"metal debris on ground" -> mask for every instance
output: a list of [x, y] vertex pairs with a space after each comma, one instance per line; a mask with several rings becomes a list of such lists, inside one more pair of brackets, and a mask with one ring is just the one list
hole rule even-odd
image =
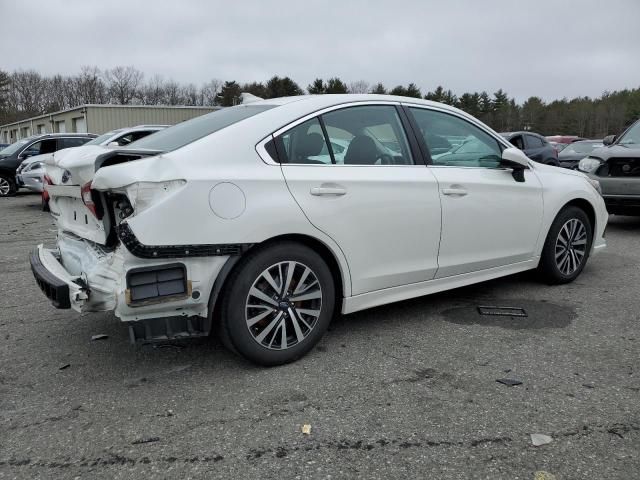
[[149, 443], [160, 441], [160, 439], [161, 438], [153, 436], [155, 437], [147, 437], [138, 439], [131, 442], [133, 446], [134, 445]]
[[548, 444], [552, 442], [553, 438], [547, 435], [541, 434], [532, 434], [530, 435], [533, 446], [540, 446]]
[[91, 341], [94, 341], [106, 339], [108, 338], [108, 335], [104, 334], [96, 334], [98, 335], [94, 335], [91, 337]]
[[557, 480], [556, 476], [548, 472], [544, 471], [536, 471], [534, 475], [534, 480]]
[[302, 433], [306, 435], [310, 435], [311, 433], [311, 425], [309, 424], [304, 424], [302, 427]]
[[496, 382], [509, 386], [515, 386], [520, 385], [524, 382], [514, 379], [503, 378], [499, 379], [496, 379]]
[[515, 317], [527, 317], [528, 315], [524, 309], [519, 307], [492, 306], [478, 306], [477, 308], [480, 315], [506, 316]]

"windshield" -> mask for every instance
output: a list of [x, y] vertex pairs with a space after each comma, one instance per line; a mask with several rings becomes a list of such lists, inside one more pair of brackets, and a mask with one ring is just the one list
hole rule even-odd
[[560, 152], [564, 155], [579, 154], [589, 154], [595, 149], [603, 146], [603, 143], [597, 142], [576, 142], [569, 145]]
[[120, 132], [124, 130], [122, 129], [117, 129], [119, 130], [114, 130], [101, 135], [86, 143], [83, 145], [101, 145], [105, 142], [109, 140], [111, 137]]
[[177, 149], [215, 132], [260, 113], [275, 107], [275, 105], [266, 105], [242, 105], [224, 108], [205, 115], [188, 120], [137, 141], [129, 148], [134, 149], [147, 149], [165, 152], [172, 151]]
[[12, 144], [0, 151], [0, 156], [7, 156], [11, 155], [15, 153], [32, 140], [37, 137], [31, 136], [33, 137], [28, 137]]
[[617, 144], [623, 145], [640, 144], [640, 121], [637, 121], [620, 139]]

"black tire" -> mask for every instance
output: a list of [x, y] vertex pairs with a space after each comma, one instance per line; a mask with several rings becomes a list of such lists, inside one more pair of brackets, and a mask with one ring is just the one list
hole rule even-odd
[[14, 196], [17, 191], [17, 187], [14, 178], [6, 174], [0, 174], [0, 197], [5, 197]]
[[[593, 237], [593, 227], [585, 211], [575, 206], [569, 206], [562, 210], [556, 217], [549, 230], [542, 253], [538, 269], [541, 279], [549, 284], [560, 284], [572, 282], [582, 271], [588, 259]], [[574, 224], [583, 226], [585, 232], [584, 245], [577, 243], [582, 242], [582, 236], [578, 234], [580, 227], [576, 227], [575, 234], [571, 235], [571, 228]], [[584, 248], [584, 254], [579, 259], [579, 252]], [[559, 237], [569, 240], [564, 243]], [[569, 245], [568, 249], [563, 245]], [[568, 234], [569, 239], [565, 238]]]
[[[299, 243], [287, 241], [250, 251], [239, 263], [230, 275], [222, 292], [218, 330], [222, 341], [227, 348], [254, 363], [265, 366], [274, 366], [291, 362], [305, 355], [322, 338], [333, 316], [336, 293], [331, 271], [321, 256], [311, 249]], [[267, 270], [278, 287], [286, 284], [290, 267], [292, 272], [290, 284], [305, 287], [300, 293], [279, 294], [266, 281], [264, 274]], [[260, 300], [250, 293], [254, 287], [269, 297], [277, 306]], [[320, 299], [296, 301], [304, 296], [309, 296], [308, 291], [316, 294], [319, 289]], [[298, 311], [311, 312], [307, 305], [314, 301], [313, 312], [319, 312], [316, 318]], [[263, 311], [268, 316], [250, 327], [248, 320], [258, 318]], [[312, 289], [310, 280], [315, 277], [319, 286]], [[258, 311], [249, 306], [256, 303], [261, 304]], [[262, 340], [258, 340], [266, 331], [270, 332]], [[283, 334], [285, 349], [275, 349], [283, 345]], [[311, 271], [305, 278], [306, 268]], [[269, 341], [274, 342], [272, 346], [266, 345]]]

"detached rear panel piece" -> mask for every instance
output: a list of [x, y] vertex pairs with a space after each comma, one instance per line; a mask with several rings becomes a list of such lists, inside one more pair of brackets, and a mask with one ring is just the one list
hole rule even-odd
[[182, 298], [190, 295], [189, 281], [187, 281], [186, 268], [184, 264], [178, 263], [174, 264], [135, 269], [131, 270], [127, 273], [127, 304], [133, 306], [166, 301], [177, 298]]

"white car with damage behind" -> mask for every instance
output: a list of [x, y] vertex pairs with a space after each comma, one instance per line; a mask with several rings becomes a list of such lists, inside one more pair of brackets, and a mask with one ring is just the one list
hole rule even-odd
[[[606, 210], [596, 182], [581, 173], [534, 163], [490, 128], [460, 110], [433, 102], [385, 95], [324, 95], [271, 99], [224, 109], [176, 125], [125, 148], [106, 153], [82, 164], [62, 161], [47, 166], [52, 213], [59, 227], [55, 248], [38, 247], [30, 258], [36, 281], [56, 306], [84, 312], [111, 310], [129, 326], [133, 341], [149, 341], [209, 335], [215, 329], [227, 346], [255, 363], [273, 365], [291, 361], [306, 353], [321, 338], [335, 312], [347, 313], [533, 269], [550, 283], [570, 282], [580, 274], [589, 256], [605, 247]], [[430, 156], [429, 143], [441, 144], [440, 138], [469, 138], [470, 147], [440, 159]], [[332, 143], [345, 149], [333, 154]]]

